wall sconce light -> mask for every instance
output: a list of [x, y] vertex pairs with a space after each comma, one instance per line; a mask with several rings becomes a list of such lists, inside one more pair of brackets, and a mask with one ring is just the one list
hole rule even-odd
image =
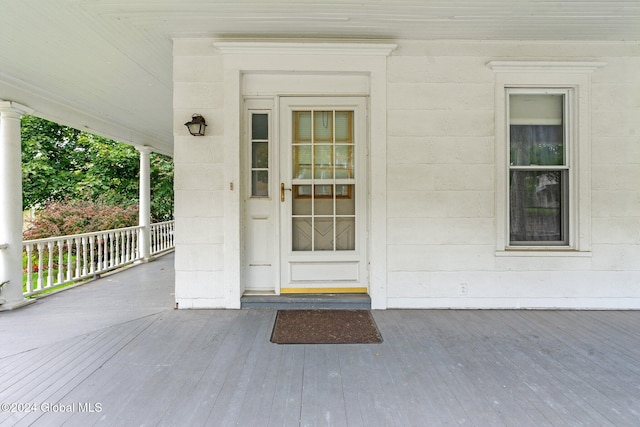
[[190, 122], [185, 123], [185, 125], [188, 129], [190, 134], [194, 136], [205, 136], [205, 129], [207, 125], [205, 119], [199, 114], [194, 114]]

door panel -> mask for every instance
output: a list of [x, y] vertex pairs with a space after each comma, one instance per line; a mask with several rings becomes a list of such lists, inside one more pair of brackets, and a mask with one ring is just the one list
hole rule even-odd
[[245, 99], [245, 106], [242, 159], [243, 169], [243, 223], [242, 280], [244, 291], [272, 293], [276, 291], [278, 270], [278, 217], [277, 213], [279, 200], [276, 187], [279, 177], [277, 173], [277, 163], [278, 157], [274, 155], [276, 149], [273, 139], [273, 101], [269, 99]]
[[281, 192], [280, 199], [281, 253], [281, 293], [312, 292], [367, 292], [366, 245], [367, 210], [366, 205], [366, 99], [352, 97], [318, 98], [285, 97], [280, 99], [280, 170]]
[[[291, 280], [298, 283], [305, 282], [311, 282], [312, 286], [320, 277], [325, 281], [343, 281], [356, 282], [359, 278], [359, 267], [357, 262], [330, 262], [324, 263], [316, 261], [314, 262], [298, 262], [290, 263], [290, 269]], [[318, 269], [322, 267], [322, 274], [318, 277]]]

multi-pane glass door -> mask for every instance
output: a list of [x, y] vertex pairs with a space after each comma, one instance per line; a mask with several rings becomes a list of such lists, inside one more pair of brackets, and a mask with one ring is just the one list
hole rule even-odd
[[327, 110], [312, 110], [293, 111], [293, 138], [291, 146], [292, 154], [292, 251], [331, 251], [354, 250], [356, 233], [355, 220], [356, 211], [355, 200], [356, 183], [355, 181], [353, 111]]

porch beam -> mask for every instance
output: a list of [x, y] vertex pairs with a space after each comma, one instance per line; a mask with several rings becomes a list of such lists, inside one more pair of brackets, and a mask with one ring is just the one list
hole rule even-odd
[[0, 311], [13, 310], [34, 301], [23, 297], [22, 248], [22, 229], [23, 225], [22, 210], [21, 136], [21, 125], [20, 120], [22, 115], [30, 114], [34, 111], [23, 105], [10, 101], [0, 101], [0, 286]]
[[141, 226], [139, 244], [140, 258], [144, 261], [149, 261], [151, 258], [151, 237], [150, 232], [151, 226], [150, 199], [150, 158], [151, 148], [147, 146], [143, 146], [135, 148], [140, 152], [139, 196], [139, 226]]

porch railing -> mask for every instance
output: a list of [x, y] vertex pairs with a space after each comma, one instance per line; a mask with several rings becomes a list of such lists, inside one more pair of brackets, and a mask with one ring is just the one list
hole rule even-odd
[[[25, 296], [32, 296], [63, 285], [97, 276], [102, 273], [123, 267], [141, 259], [140, 236], [143, 226], [131, 227], [80, 234], [33, 240], [23, 241], [23, 253], [24, 281], [23, 292]], [[150, 242], [151, 256], [173, 249], [174, 244], [174, 221], [151, 224], [150, 229]]]
[[169, 250], [174, 248], [174, 227], [175, 221], [167, 221], [151, 224], [150, 229], [150, 250], [152, 256]]

